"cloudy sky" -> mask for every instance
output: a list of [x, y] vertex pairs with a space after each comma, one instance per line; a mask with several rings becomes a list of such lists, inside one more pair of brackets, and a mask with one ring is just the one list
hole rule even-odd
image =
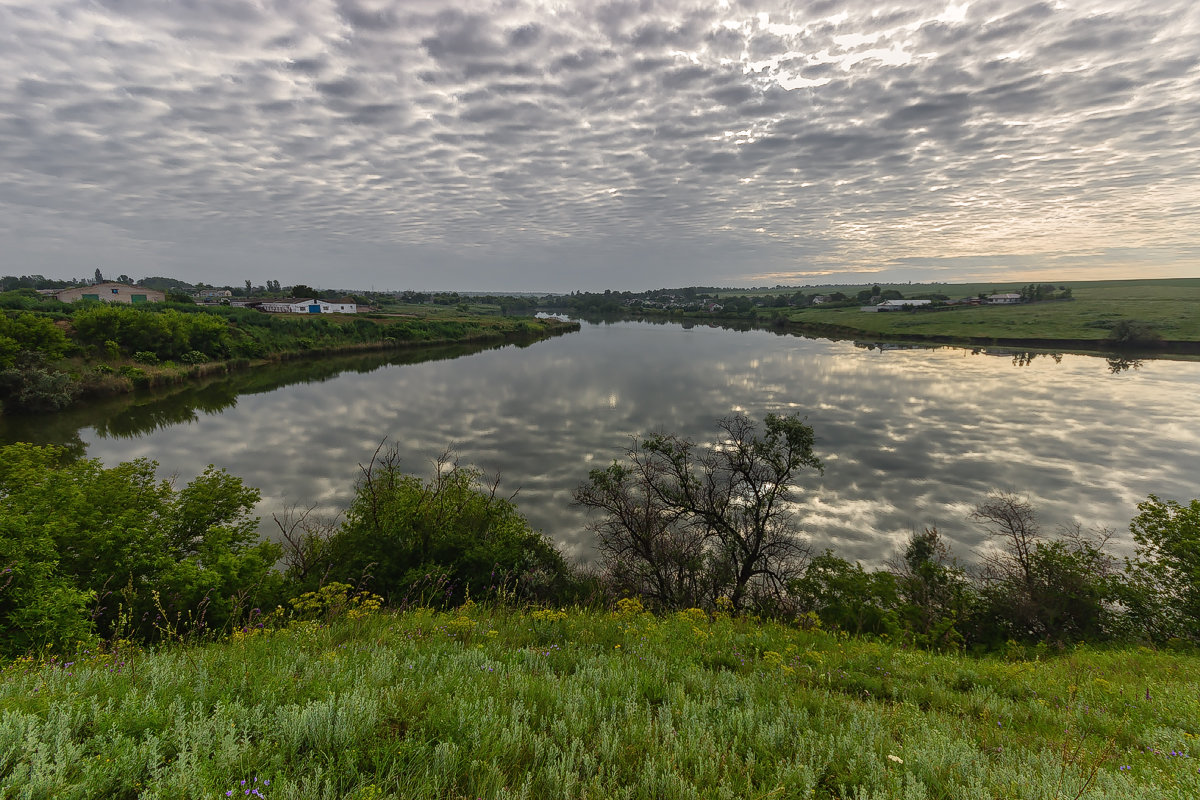
[[1074, 279], [1200, 275], [1200, 6], [1188, 0], [1023, 2], [760, 2], [671, 0], [446, 2], [422, 0], [0, 0], [0, 274], [171, 276], [212, 283], [277, 280], [340, 288], [503, 290], [553, 290], [914, 280]]

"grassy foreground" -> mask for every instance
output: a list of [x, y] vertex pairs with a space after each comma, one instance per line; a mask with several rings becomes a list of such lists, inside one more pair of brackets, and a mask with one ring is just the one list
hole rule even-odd
[[773, 624], [688, 612], [658, 619], [625, 604], [622, 613], [493, 610], [475, 606], [454, 613], [358, 611], [328, 624], [301, 623], [205, 645], [81, 654], [73, 661], [16, 661], [4, 667], [0, 684], [0, 798], [24, 798], [519, 798], [1194, 798], [1200, 795], [1196, 736], [1200, 727], [1200, 659], [1193, 655], [1135, 650], [1010, 653], [1006, 659], [939, 655]]

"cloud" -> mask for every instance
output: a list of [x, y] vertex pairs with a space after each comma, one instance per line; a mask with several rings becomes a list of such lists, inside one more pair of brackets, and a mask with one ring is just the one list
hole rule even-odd
[[[1200, 119], [1186, 111], [1200, 103], [1199, 13], [1186, 3], [1059, 6], [1041, 3], [906, 4], [882, 11], [873, 3], [804, 4], [654, 0], [567, 5], [528, 0], [482, 3], [335, 0], [161, 4], [140, 0], [21, 0], [0, 7], [0, 161], [0, 211], [10, 218], [55, 220], [32, 227], [0, 224], [4, 271], [87, 275], [98, 258], [125, 271], [237, 282], [268, 267], [287, 281], [430, 288], [451, 273], [463, 288], [619, 288], [611, 258], [634, 259], [636, 284], [745, 283], [760, 275], [877, 273], [903, 281], [932, 275], [919, 265], [977, 256], [1000, 266], [1023, 254], [1093, 253], [1094, 275], [1148, 274], [1195, 274], [1196, 226], [1180, 225], [1200, 212]], [[105, 231], [94, 241], [65, 231]]]

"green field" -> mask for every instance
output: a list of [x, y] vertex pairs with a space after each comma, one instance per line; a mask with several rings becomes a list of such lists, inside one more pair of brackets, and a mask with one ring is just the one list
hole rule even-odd
[[67, 660], [18, 659], [0, 670], [0, 797], [11, 798], [446, 798], [646, 798], [953, 798], [1194, 798], [1200, 796], [1197, 738], [1200, 728], [1200, 657], [1142, 649], [1021, 649], [986, 658], [936, 654], [782, 625], [692, 611], [656, 618], [626, 602], [621, 611], [519, 611], [470, 605], [450, 614], [417, 609], [399, 613], [360, 609], [335, 618], [251, 631], [216, 643], [84, 653]]
[[[872, 335], [919, 337], [948, 337], [965, 340], [996, 339], [1077, 340], [1083, 343], [1103, 342], [1114, 324], [1123, 320], [1144, 323], [1156, 330], [1166, 342], [1200, 342], [1200, 279], [1084, 282], [1062, 283], [1072, 289], [1074, 300], [992, 307], [968, 307], [938, 312], [864, 313], [858, 308], [826, 309], [818, 308], [790, 311], [787, 316], [796, 326], [833, 326]], [[906, 297], [935, 290], [954, 299], [985, 293], [1016, 291], [1021, 284], [898, 285]], [[852, 289], [840, 289], [852, 295]]]

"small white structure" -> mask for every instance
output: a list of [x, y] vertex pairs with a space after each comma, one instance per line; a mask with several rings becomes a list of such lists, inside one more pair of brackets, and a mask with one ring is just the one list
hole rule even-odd
[[895, 299], [891, 300], [887, 300], [877, 305], [861, 307], [861, 310], [867, 312], [877, 312], [911, 310], [918, 307], [930, 305], [933, 301], [925, 299]]
[[229, 298], [233, 296], [231, 290], [225, 289], [208, 289], [206, 290], [200, 290], [196, 295], [197, 298], [202, 299], [212, 299]]
[[258, 307], [263, 311], [275, 313], [299, 313], [306, 314], [329, 313], [346, 313], [353, 314], [357, 313], [357, 307], [355, 303], [333, 303], [319, 299], [288, 299], [263, 302]]
[[986, 304], [992, 305], [1003, 304], [1019, 304], [1021, 301], [1021, 295], [1016, 293], [1004, 293], [1000, 294], [989, 295], [985, 300]]

